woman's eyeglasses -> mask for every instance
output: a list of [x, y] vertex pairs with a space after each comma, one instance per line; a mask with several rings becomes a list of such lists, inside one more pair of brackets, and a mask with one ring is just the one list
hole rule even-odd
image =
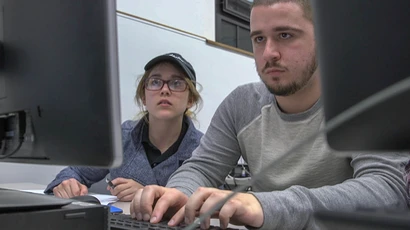
[[188, 85], [186, 81], [181, 79], [161, 80], [163, 79], [155, 78], [149, 78], [145, 83], [145, 87], [147, 90], [156, 91], [161, 90], [166, 83], [171, 91], [179, 92], [181, 92], [185, 91]]

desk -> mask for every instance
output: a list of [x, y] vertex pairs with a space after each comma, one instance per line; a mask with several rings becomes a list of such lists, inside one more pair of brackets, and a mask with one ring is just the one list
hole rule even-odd
[[130, 202], [116, 202], [112, 204], [112, 205], [121, 209], [122, 209], [124, 214], [128, 214], [129, 216], [130, 212]]
[[[19, 190], [44, 190], [47, 186], [28, 182], [22, 182], [24, 183], [16, 183], [0, 184], [0, 188], [10, 189]], [[117, 207], [122, 209], [124, 214], [129, 214], [130, 212], [130, 202], [116, 202], [112, 204]], [[211, 219], [211, 225], [218, 226], [219, 226], [219, 220], [217, 219]], [[238, 226], [229, 224], [228, 227], [233, 228], [244, 229], [248, 229], [243, 226]]]
[[28, 182], [24, 182], [22, 183], [14, 183], [0, 184], [0, 188], [8, 189], [19, 190], [43, 190], [47, 187], [44, 185], [42, 185]]

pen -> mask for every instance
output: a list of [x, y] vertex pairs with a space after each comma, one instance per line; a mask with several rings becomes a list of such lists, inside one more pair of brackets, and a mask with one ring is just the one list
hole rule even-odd
[[107, 176], [105, 180], [108, 185], [113, 189], [115, 188], [115, 186], [112, 182]]

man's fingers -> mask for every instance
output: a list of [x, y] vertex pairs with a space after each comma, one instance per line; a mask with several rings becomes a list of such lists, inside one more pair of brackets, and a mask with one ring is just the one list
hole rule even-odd
[[220, 227], [223, 228], [227, 228], [228, 224], [232, 221], [230, 221], [233, 215], [236, 213], [237, 209], [236, 203], [233, 201], [228, 201], [221, 209], [219, 213]]
[[130, 209], [130, 214], [134, 216], [137, 220], [150, 220], [154, 203], [162, 194], [164, 192], [160, 193], [162, 187], [154, 185], [150, 185], [140, 189], [138, 189], [134, 196]]
[[[160, 222], [165, 214], [168, 216], [172, 216], [185, 204], [188, 199], [188, 197], [180, 191], [155, 185], [150, 185], [138, 190], [132, 202], [132, 208], [130, 208], [130, 212], [139, 220], [149, 221], [152, 223], [156, 223]], [[175, 220], [179, 220], [177, 221], [180, 222], [181, 217], [177, 216]]]
[[136, 215], [137, 209], [138, 211], [140, 210], [139, 205], [140, 205], [139, 201], [141, 200], [141, 197], [143, 189], [138, 189], [134, 196], [133, 200], [131, 201], [130, 208], [130, 213], [133, 218], [137, 218], [138, 220], [142, 220], [142, 218], [138, 218]]
[[[151, 207], [155, 206], [154, 207], [151, 213], [151, 215], [147, 216], [146, 213], [142, 212], [143, 218], [145, 221], [145, 217], [150, 217], [149, 219], [151, 223], [157, 223], [161, 221], [164, 216], [169, 217], [173, 216], [182, 206], [184, 206], [188, 198], [186, 195], [176, 189], [167, 188], [158, 186], [156, 186], [154, 191], [151, 193], [151, 197], [150, 201]], [[147, 199], [144, 199], [144, 191], [141, 200], [142, 204], [142, 210], [143, 210], [149, 207], [143, 203]]]
[[[213, 188], [207, 188], [199, 187], [189, 199], [186, 205], [185, 212], [185, 220], [186, 224], [190, 224], [194, 222], [196, 216], [202, 217], [201, 224], [201, 229], [206, 229], [210, 227], [210, 217], [219, 217], [219, 209], [215, 210], [211, 213], [207, 213], [215, 208], [222, 200], [226, 198], [227, 195], [231, 193], [230, 191], [225, 191]], [[229, 223], [229, 217], [227, 220], [225, 218], [223, 225], [227, 222]]]
[[165, 190], [163, 187], [158, 186], [154, 185], [150, 185], [145, 187], [142, 193], [141, 198], [139, 201], [140, 203], [139, 207], [141, 207], [139, 211], [142, 216], [143, 220], [147, 221], [152, 220], [153, 223], [157, 223], [161, 220], [163, 215], [168, 208], [169, 206], [165, 204], [160, 205], [157, 209], [158, 201], [156, 204], [155, 208], [156, 212], [154, 218], [152, 218], [154, 202], [156, 201], [164, 194]]
[[183, 206], [183, 207], [179, 209], [177, 213], [172, 217], [168, 223], [169, 226], [175, 226], [182, 222], [183, 221], [184, 221], [185, 210], [185, 206]]
[[[226, 192], [223, 192], [219, 190], [213, 190], [212, 188], [212, 191], [208, 191], [211, 193], [207, 193], [204, 201], [203, 202], [201, 208], [200, 206], [199, 215], [200, 217], [205, 216], [205, 217], [201, 222], [201, 229], [208, 229], [210, 226], [210, 220], [211, 216], [216, 215], [219, 213], [219, 209], [212, 212], [213, 213], [208, 214], [208, 212], [218, 205], [227, 195]], [[207, 214], [207, 216], [204, 215]], [[228, 222], [229, 224], [229, 219]]]
[[129, 208], [130, 206], [130, 211], [129, 209], [131, 217], [132, 218], [136, 218], [134, 208], [134, 201], [136, 198], [135, 199], [136, 195], [135, 193], [135, 195], [131, 201], [130, 204]]
[[194, 222], [196, 215], [197, 211], [202, 210], [201, 208], [206, 200], [207, 200], [214, 190], [209, 188], [200, 187], [192, 194], [187, 203], [185, 209], [185, 222], [186, 224], [190, 224]]
[[123, 197], [122, 197], [120, 201], [127, 202], [132, 201], [133, 197], [133, 193], [127, 195]]
[[258, 228], [263, 224], [263, 211], [258, 200], [251, 194], [243, 194], [239, 193], [233, 198], [226, 202], [224, 206], [220, 210], [219, 216], [221, 227], [225, 226], [229, 223], [236, 225], [246, 225]]

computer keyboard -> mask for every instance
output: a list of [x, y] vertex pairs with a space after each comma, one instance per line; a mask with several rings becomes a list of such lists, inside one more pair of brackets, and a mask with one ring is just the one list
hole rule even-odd
[[[152, 224], [148, 222], [136, 220], [131, 218], [130, 215], [122, 214], [110, 214], [110, 219], [109, 223], [110, 227], [109, 229], [114, 230], [130, 230], [134, 229], [149, 230], [182, 230], [187, 225], [181, 225], [177, 227], [169, 227], [166, 222], [161, 222], [157, 224]], [[212, 226], [208, 229], [213, 230], [219, 230], [222, 229], [216, 226]], [[229, 230], [234, 230], [236, 229], [230, 228], [226, 228]], [[199, 227], [196, 229], [200, 229]]]

